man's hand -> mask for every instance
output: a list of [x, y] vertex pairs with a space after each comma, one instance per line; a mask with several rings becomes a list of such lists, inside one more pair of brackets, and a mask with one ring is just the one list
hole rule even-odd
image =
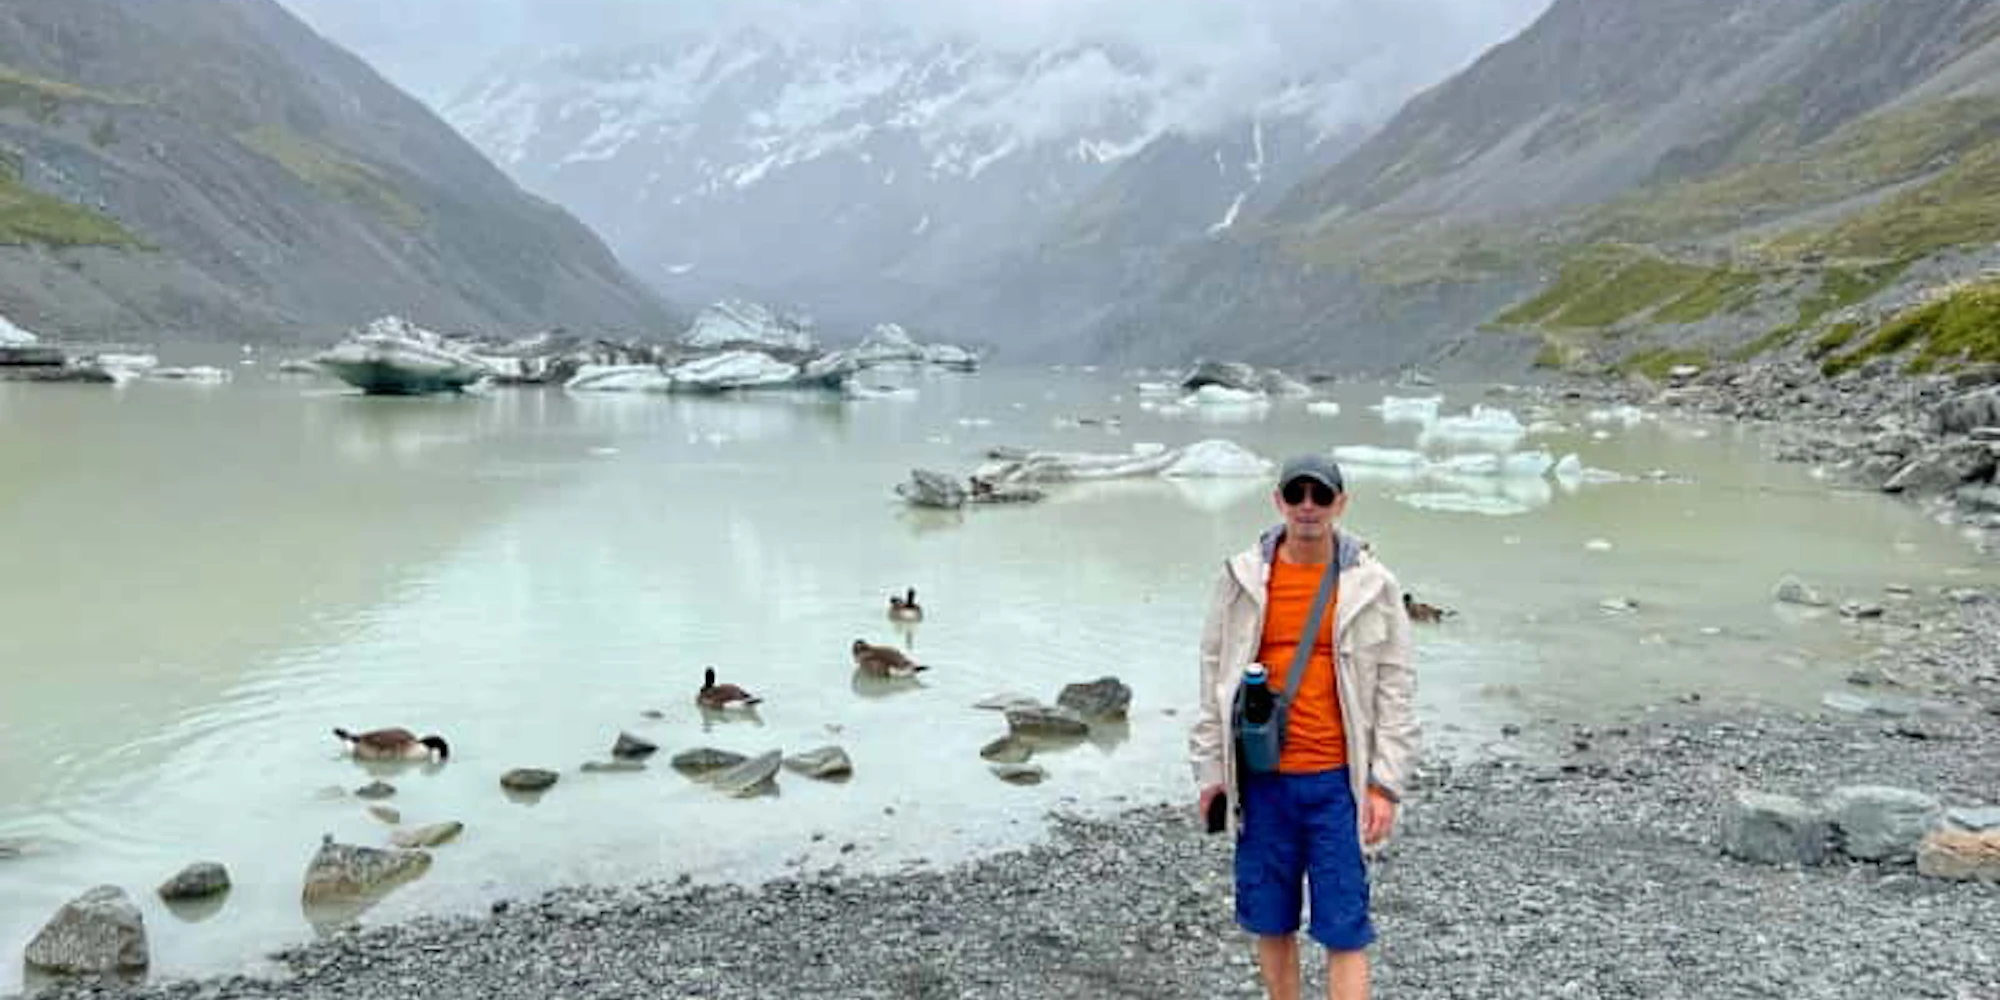
[[1212, 803], [1215, 798], [1225, 793], [1226, 787], [1222, 784], [1212, 784], [1203, 788], [1200, 793], [1197, 806], [1197, 818], [1205, 823]]
[[1382, 790], [1371, 785], [1368, 789], [1367, 797], [1363, 810], [1362, 838], [1367, 845], [1375, 845], [1386, 839], [1396, 816], [1397, 804]]

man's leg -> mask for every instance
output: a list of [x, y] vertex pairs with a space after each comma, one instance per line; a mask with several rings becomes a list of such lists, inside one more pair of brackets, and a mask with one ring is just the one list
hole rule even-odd
[[1259, 965], [1269, 1000], [1300, 1000], [1300, 968], [1296, 935], [1277, 936], [1260, 936], [1256, 939]]
[[1368, 1000], [1370, 992], [1368, 955], [1365, 950], [1339, 951], [1328, 950], [1327, 954], [1328, 960], [1328, 1000]]

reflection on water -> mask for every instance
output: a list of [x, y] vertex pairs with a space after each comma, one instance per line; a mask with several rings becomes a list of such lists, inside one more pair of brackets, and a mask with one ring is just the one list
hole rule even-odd
[[[20, 981], [19, 949], [60, 902], [101, 881], [125, 885], [146, 913], [159, 976], [233, 968], [311, 932], [298, 881], [322, 837], [386, 847], [390, 831], [347, 793], [376, 775], [393, 782], [403, 823], [465, 822], [425, 876], [335, 922], [463, 910], [563, 882], [770, 877], [788, 856], [865, 870], [1014, 843], [1063, 799], [1085, 806], [1184, 795], [1199, 621], [1221, 560], [1273, 521], [1269, 482], [1192, 479], [1052, 484], [1043, 504], [946, 511], [908, 509], [891, 492], [916, 467], [968, 473], [992, 446], [1128, 453], [1134, 441], [1177, 446], [1223, 435], [1269, 458], [1339, 446], [1417, 449], [1423, 422], [1387, 424], [1371, 410], [1382, 390], [1343, 386], [1334, 418], [1288, 399], [1226, 415], [1141, 410], [1129, 379], [999, 372], [972, 378], [901, 372], [916, 400], [678, 398], [524, 390], [435, 399], [365, 399], [318, 382], [244, 379], [207, 391], [139, 382], [111, 392], [0, 383], [0, 685], [0, 845], [0, 925], [0, 990]], [[1523, 445], [1625, 473], [1664, 468], [1693, 482], [1557, 486], [1549, 477], [1445, 476], [1350, 466], [1351, 521], [1414, 592], [1461, 615], [1418, 634], [1421, 706], [1434, 749], [1477, 745], [1507, 725], [1698, 692], [1811, 705], [1869, 642], [1868, 626], [1774, 611], [1766, 598], [1777, 576], [1795, 572], [1835, 598], [1879, 596], [1883, 583], [1975, 585], [1985, 579], [1950, 534], [1911, 510], [1874, 498], [1834, 499], [1802, 470], [1763, 463], [1755, 437], [1735, 425], [1606, 424], [1561, 411]], [[994, 780], [979, 750], [1006, 730], [1000, 716], [971, 707], [996, 690], [1052, 701], [1064, 684], [1109, 674], [1133, 687], [1131, 720], [1031, 748], [1048, 781], [1026, 788]], [[735, 801], [664, 766], [607, 779], [581, 771], [628, 730], [672, 753], [702, 745], [752, 756], [839, 743], [855, 763], [844, 784], [780, 773], [777, 797]], [[455, 751], [446, 764], [353, 762], [329, 731], [381, 725], [445, 734]], [[917, 650], [918, 628], [885, 620], [884, 596], [914, 586], [924, 599], [921, 678], [860, 675], [849, 654], [856, 635]], [[202, 857], [226, 862], [239, 882], [217, 911], [170, 914], [149, 888]], [[753, 713], [706, 713], [693, 696], [708, 665], [766, 699]], [[508, 794], [498, 775], [528, 766], [565, 776], [546, 793]], [[1612, 596], [1637, 602], [1632, 614], [1604, 613]], [[1485, 398], [1453, 393], [1447, 415]], [[1433, 438], [1427, 462], [1458, 455]]]

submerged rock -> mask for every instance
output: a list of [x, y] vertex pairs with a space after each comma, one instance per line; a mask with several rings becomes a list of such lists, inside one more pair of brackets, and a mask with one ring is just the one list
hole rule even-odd
[[673, 768], [687, 775], [704, 775], [740, 765], [748, 759], [745, 755], [721, 749], [703, 747], [683, 751], [674, 755], [670, 762]]
[[1795, 577], [1788, 576], [1781, 579], [1773, 591], [1773, 599], [1778, 602], [1813, 607], [1822, 607], [1830, 604], [1829, 600]]
[[1016, 738], [1010, 734], [996, 739], [983, 746], [979, 755], [984, 759], [998, 763], [1017, 764], [1026, 762], [1032, 757], [1034, 750], [1032, 745]]
[[205, 898], [229, 890], [231, 883], [227, 870], [222, 864], [215, 862], [196, 862], [188, 866], [157, 887], [157, 893], [161, 898], [171, 901]]
[[626, 732], [621, 732], [614, 743], [611, 753], [613, 757], [622, 760], [636, 760], [651, 756], [658, 750], [657, 744], [645, 739]]
[[1057, 707], [1012, 708], [1004, 713], [1012, 735], [1020, 737], [1085, 737], [1089, 731], [1088, 723], [1081, 717], [1069, 709]]
[[86, 975], [142, 970], [150, 964], [148, 938], [140, 910], [120, 887], [100, 884], [62, 906], [28, 944], [24, 954], [25, 965], [47, 974]]
[[513, 791], [542, 791], [556, 784], [560, 776], [557, 772], [538, 768], [521, 768], [507, 771], [500, 779], [500, 783], [503, 788]]
[[644, 761], [629, 759], [619, 759], [610, 761], [589, 761], [580, 766], [580, 770], [585, 773], [633, 773], [642, 772], [648, 769]]
[[328, 836], [309, 864], [304, 877], [302, 899], [307, 904], [341, 902], [364, 898], [384, 892], [423, 874], [431, 864], [431, 855], [419, 850], [384, 849], [337, 843]]
[[925, 469], [913, 469], [909, 480], [896, 486], [896, 493], [910, 503], [917, 506], [944, 509], [958, 509], [964, 506], [968, 498], [968, 491], [953, 476]]
[[1131, 688], [1115, 677], [1107, 676], [1094, 681], [1069, 684], [1061, 690], [1056, 705], [1087, 718], [1121, 718], [1126, 715], [1132, 696]]
[[853, 765], [845, 750], [838, 746], [827, 746], [784, 758], [783, 765], [788, 769], [816, 779], [827, 779], [850, 776], [853, 771]]
[[1047, 776], [1046, 770], [1038, 765], [1027, 763], [998, 763], [990, 766], [991, 772], [1002, 780], [1015, 785], [1039, 785]]
[[776, 791], [775, 776], [781, 765], [782, 752], [774, 750], [712, 774], [706, 780], [725, 794], [735, 797], [749, 797]]
[[430, 824], [412, 829], [395, 831], [391, 836], [391, 841], [396, 847], [408, 849], [440, 846], [456, 838], [464, 829], [464, 824], [455, 820], [441, 823]]

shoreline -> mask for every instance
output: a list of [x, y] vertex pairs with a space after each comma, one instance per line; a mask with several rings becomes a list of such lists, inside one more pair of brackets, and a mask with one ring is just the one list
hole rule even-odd
[[[1875, 629], [1900, 670], [1856, 667], [1847, 692], [1869, 704], [1801, 712], [1678, 701], [1594, 723], [1534, 727], [1512, 741], [1524, 751], [1425, 771], [1392, 846], [1374, 869], [1377, 979], [1382, 995], [1494, 997], [1761, 996], [1999, 996], [2000, 885], [1922, 878], [1912, 866], [1842, 861], [1810, 868], [1765, 867], [1729, 859], [1718, 849], [1723, 814], [1737, 788], [1815, 797], [1845, 783], [1891, 784], [1931, 794], [1950, 807], [1993, 804], [2000, 751], [2000, 605], [1898, 605]], [[1046, 841], [946, 867], [902, 873], [782, 878], [756, 887], [679, 881], [571, 888], [498, 904], [484, 917], [433, 917], [340, 933], [276, 953], [279, 979], [240, 976], [123, 986], [73, 981], [34, 996], [164, 1000], [534, 997], [1155, 997], [1259, 996], [1248, 940], [1232, 925], [1228, 843], [1199, 831], [1186, 804], [1151, 805], [1096, 819], [1057, 814]]]

